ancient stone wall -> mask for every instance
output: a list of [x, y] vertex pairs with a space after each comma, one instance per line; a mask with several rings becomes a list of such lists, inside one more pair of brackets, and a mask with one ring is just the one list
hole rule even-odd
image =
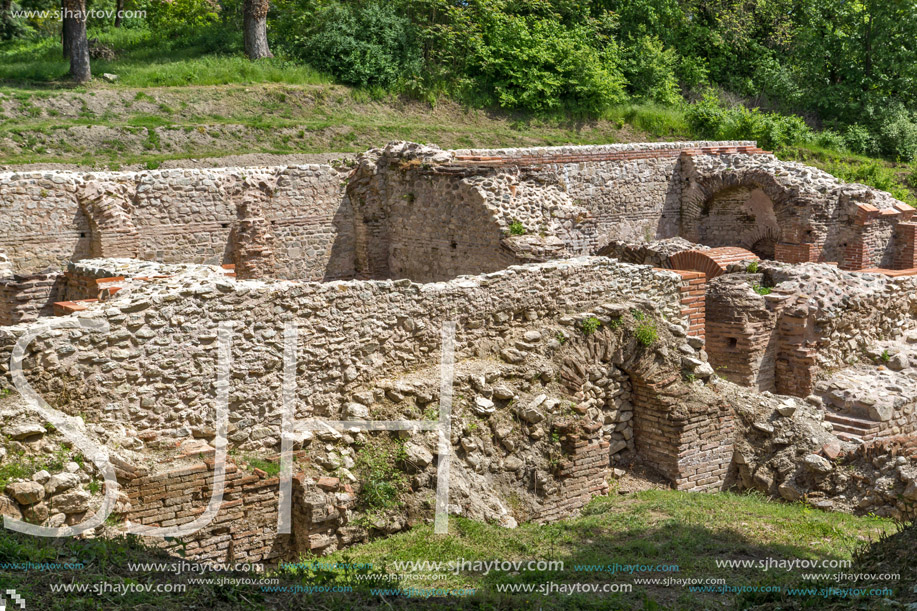
[[352, 277], [352, 223], [343, 194], [344, 173], [330, 166], [309, 165], [273, 168], [184, 169], [128, 173], [29, 172], [0, 174], [0, 249], [5, 251], [16, 271], [33, 273], [47, 268], [62, 269], [68, 261], [94, 256], [131, 257], [170, 263], [187, 262], [213, 264], [232, 263], [231, 233], [239, 220], [238, 206], [248, 190], [243, 186], [257, 176], [275, 185], [273, 193], [263, 204], [265, 221], [282, 246], [277, 248], [275, 276], [315, 280]]
[[[616, 300], [635, 298], [651, 299], [671, 320], [680, 320], [681, 280], [676, 273], [623, 264], [603, 258], [585, 258], [515, 268], [443, 284], [419, 285], [406, 281], [361, 281], [306, 284], [221, 281], [195, 272], [121, 289], [112, 299], [82, 313], [109, 321], [113, 331], [107, 336], [77, 331], [36, 341], [32, 348], [38, 353], [59, 355], [60, 363], [33, 369], [35, 385], [55, 394], [66, 376], [72, 411], [88, 409], [106, 421], [136, 421], [139, 428], [151, 428], [180, 436], [194, 427], [213, 426], [204, 416], [214, 413], [211, 390], [214, 380], [216, 326], [221, 321], [238, 320], [233, 347], [239, 376], [233, 387], [233, 440], [240, 443], [276, 437], [279, 427], [280, 355], [284, 320], [297, 320], [301, 336], [299, 417], [340, 415], [348, 389], [384, 371], [404, 371], [431, 360], [439, 349], [441, 324], [449, 320], [458, 320], [458, 342], [498, 341], [502, 332], [520, 321], [554, 318]], [[12, 341], [25, 328], [11, 327], [4, 331], [0, 370], [7, 369]], [[75, 336], [76, 353], [62, 344]]]

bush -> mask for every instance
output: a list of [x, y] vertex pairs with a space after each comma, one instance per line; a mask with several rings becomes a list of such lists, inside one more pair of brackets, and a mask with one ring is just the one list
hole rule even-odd
[[602, 49], [595, 47], [595, 30], [585, 25], [566, 26], [553, 19], [541, 18], [535, 15], [519, 15], [487, 10], [475, 12], [475, 20], [467, 23], [469, 33], [453, 32], [451, 40], [455, 60], [464, 63], [464, 68], [456, 75], [481, 101], [506, 108], [540, 112], [567, 109], [595, 115], [611, 105], [625, 100], [624, 88], [625, 80], [620, 70], [617, 48], [611, 41]]
[[665, 49], [659, 38], [644, 36], [636, 41], [629, 49], [624, 66], [624, 74], [628, 80], [631, 91], [637, 96], [664, 104], [674, 104], [681, 98], [676, 75], [676, 68], [678, 58], [673, 49]]
[[644, 323], [637, 326], [635, 330], [635, 337], [639, 343], [645, 346], [650, 346], [658, 339], [658, 333], [655, 325], [651, 323]]
[[592, 316], [585, 319], [581, 322], [581, 330], [583, 334], [587, 336], [593, 334], [600, 327], [602, 323], [598, 318]]
[[902, 108], [891, 112], [889, 116], [882, 121], [879, 130], [879, 142], [882, 153], [890, 158], [908, 161], [917, 159], [917, 125], [910, 114]]
[[801, 118], [794, 115], [782, 115], [778, 113], [765, 113], [756, 108], [750, 109], [740, 105], [732, 108], [726, 108], [714, 93], [708, 91], [700, 101], [690, 106], [687, 111], [688, 124], [698, 137], [731, 140], [754, 140], [762, 147], [772, 149], [803, 143], [812, 138], [812, 132]]
[[149, 4], [148, 22], [151, 30], [158, 38], [167, 39], [192, 32], [219, 21], [219, 4], [206, 0], [152, 0]]
[[840, 151], [847, 149], [847, 143], [843, 135], [836, 131], [829, 129], [825, 129], [817, 134], [815, 141], [818, 146], [831, 150]]
[[852, 124], [847, 127], [844, 133], [844, 140], [847, 148], [852, 152], [863, 155], [873, 156], [878, 154], [879, 148], [877, 140], [865, 126], [858, 124]]
[[399, 14], [393, 4], [370, 2], [357, 4], [335, 4], [311, 14], [295, 3], [285, 5], [287, 14], [280, 19], [280, 31], [284, 33], [285, 47], [290, 53], [303, 59], [319, 70], [332, 75], [344, 83], [357, 86], [391, 88], [400, 80], [421, 71], [421, 56], [417, 32], [409, 19]]

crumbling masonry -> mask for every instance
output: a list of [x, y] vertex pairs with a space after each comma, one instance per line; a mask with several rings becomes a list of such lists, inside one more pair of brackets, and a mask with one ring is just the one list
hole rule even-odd
[[[568, 515], [607, 490], [610, 471], [642, 464], [679, 489], [701, 491], [736, 486], [847, 509], [906, 516], [917, 493], [911, 462], [875, 461], [868, 469], [898, 469], [883, 497], [836, 473], [832, 460], [863, 464], [869, 444], [904, 444], [917, 427], [917, 352], [909, 335], [917, 313], [917, 228], [912, 209], [882, 191], [845, 183], [802, 164], [781, 162], [751, 142], [687, 142], [523, 149], [450, 151], [399, 142], [336, 165], [92, 173], [48, 172], [0, 173], [0, 385], [9, 386], [10, 351], [19, 337], [40, 326], [24, 363], [27, 379], [56, 409], [83, 416], [99, 443], [113, 445], [121, 489], [117, 513], [128, 523], [163, 526], [187, 523], [201, 512], [213, 484], [217, 326], [234, 322], [229, 442], [236, 451], [271, 461], [280, 450], [283, 328], [292, 321], [298, 326], [295, 420], [422, 420], [438, 409], [440, 332], [444, 321], [456, 321], [455, 403], [451, 439], [455, 454], [450, 513], [512, 526], [522, 520], [549, 521]], [[314, 432], [297, 428], [292, 535], [276, 535], [278, 479], [237, 457], [230, 461], [227, 498], [215, 520], [186, 544], [191, 557], [274, 561], [329, 550], [431, 520], [438, 452], [435, 433]], [[98, 504], [81, 486], [94, 477], [89, 465], [73, 478], [14, 482], [0, 499], [3, 512], [48, 525], [78, 522]], [[370, 449], [394, 444], [406, 479], [398, 512], [374, 512], [361, 500], [360, 457]], [[38, 451], [54, 438], [22, 406], [1, 413], [5, 433], [25, 451]], [[61, 315], [106, 321], [110, 334], [52, 328]]]

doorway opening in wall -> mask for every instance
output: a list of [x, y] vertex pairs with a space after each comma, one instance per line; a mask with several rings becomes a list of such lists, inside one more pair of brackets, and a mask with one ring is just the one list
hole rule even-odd
[[777, 240], [772, 237], [764, 237], [753, 243], [749, 249], [760, 258], [766, 260], [773, 260], [775, 257], [775, 252]]

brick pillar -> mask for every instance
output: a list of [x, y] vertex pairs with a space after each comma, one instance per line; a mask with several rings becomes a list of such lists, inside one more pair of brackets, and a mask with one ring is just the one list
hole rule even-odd
[[846, 244], [843, 255], [843, 259], [839, 262], [839, 268], [845, 270], [859, 270], [873, 267], [865, 237], [867, 230], [872, 224], [873, 220], [880, 215], [879, 209], [869, 204], [857, 203], [852, 225], [856, 235]]
[[536, 521], [543, 523], [561, 519], [582, 508], [595, 496], [607, 494], [608, 488], [606, 477], [609, 467], [609, 442], [602, 432], [602, 426], [600, 422], [574, 420], [567, 422], [558, 422], [553, 429], [561, 436], [561, 445], [564, 455], [564, 460], [559, 466], [556, 474], [560, 484], [559, 492], [546, 501], [536, 517]]
[[701, 491], [722, 489], [733, 454], [734, 416], [728, 404], [708, 404], [701, 410], [686, 414], [678, 410], [682, 397], [672, 396], [671, 387], [677, 378], [654, 383], [632, 379], [634, 390], [634, 435], [637, 453], [641, 460], [655, 469], [680, 490]]
[[796, 304], [787, 304], [780, 319], [775, 377], [776, 389], [779, 394], [783, 394], [804, 397], [813, 392], [817, 373], [817, 358], [814, 318], [810, 313], [806, 303], [808, 299], [808, 295], [798, 295]]
[[681, 270], [673, 270], [681, 276], [681, 284], [680, 288], [681, 296], [681, 315], [687, 321], [689, 335], [705, 338], [706, 312], [706, 275], [701, 272]]
[[894, 269], [910, 269], [917, 268], [917, 223], [905, 222], [899, 222], [895, 228], [895, 240]]

